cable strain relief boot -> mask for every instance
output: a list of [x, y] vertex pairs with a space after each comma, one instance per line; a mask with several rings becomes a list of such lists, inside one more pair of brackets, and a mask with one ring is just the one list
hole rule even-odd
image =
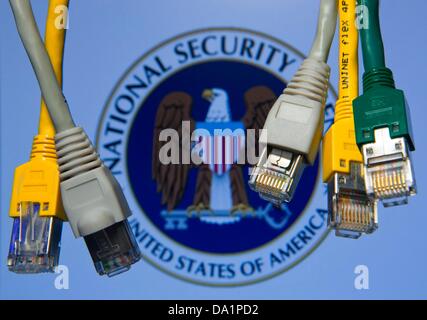
[[348, 98], [342, 98], [337, 100], [335, 106], [335, 110], [334, 123], [336, 123], [341, 120], [346, 119], [353, 118], [353, 108], [352, 101]]
[[363, 76], [363, 88], [364, 92], [366, 92], [372, 88], [378, 86], [380, 86], [387, 87], [395, 89], [395, 84], [392, 71], [390, 69], [386, 68], [376, 68], [365, 72]]
[[38, 135], [34, 137], [33, 142], [31, 154], [30, 158], [32, 159], [36, 158], [49, 159], [56, 161], [57, 157], [56, 151], [55, 142], [54, 138], [46, 135]]
[[303, 62], [285, 89], [283, 93], [292, 96], [299, 96], [314, 100], [323, 104], [325, 103], [327, 97], [327, 93], [329, 85], [330, 67], [324, 62], [309, 58], [306, 58]]
[[65, 181], [88, 171], [101, 167], [102, 163], [96, 151], [83, 129], [79, 127], [76, 127], [57, 134], [55, 135], [57, 158], [58, 156], [58, 162], [60, 173], [61, 181]]
[[121, 188], [119, 184], [110, 171], [102, 162], [86, 134], [82, 128], [76, 127], [57, 134], [55, 138], [56, 144], [61, 182], [60, 186], [61, 190], [63, 205], [73, 232], [76, 237], [85, 236], [92, 234], [124, 220], [131, 214], [131, 212]]

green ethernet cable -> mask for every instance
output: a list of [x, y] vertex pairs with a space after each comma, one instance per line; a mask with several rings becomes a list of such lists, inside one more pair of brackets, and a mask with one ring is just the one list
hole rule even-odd
[[365, 71], [363, 77], [363, 94], [353, 101], [356, 141], [363, 155], [365, 182], [367, 192], [370, 197], [380, 200], [387, 207], [408, 203], [408, 196], [416, 195], [416, 184], [410, 154], [415, 148], [411, 128], [411, 123], [409, 111], [403, 91], [396, 89], [392, 71], [386, 67], [383, 43], [381, 35], [379, 17], [379, 0], [358, 0], [360, 19], [360, 31], [364, 65]]

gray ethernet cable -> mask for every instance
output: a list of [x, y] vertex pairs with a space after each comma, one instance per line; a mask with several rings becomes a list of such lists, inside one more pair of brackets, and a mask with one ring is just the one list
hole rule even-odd
[[67, 104], [59, 86], [35, 21], [29, 0], [10, 0], [18, 31], [34, 70], [50, 115], [57, 133], [55, 137], [57, 154], [61, 180], [61, 191], [64, 208], [75, 237], [83, 236], [98, 273], [112, 276], [128, 270], [132, 264], [141, 259], [140, 251], [127, 220], [131, 213], [120, 186], [107, 167], [103, 164], [83, 129], [75, 126]]
[[327, 96], [330, 68], [326, 63], [335, 32], [337, 20], [337, 0], [321, 0], [317, 32], [310, 54], [304, 61], [286, 88], [274, 104], [267, 117], [260, 139], [261, 151], [260, 158], [256, 167], [252, 169], [249, 184], [253, 190], [259, 192], [260, 196], [278, 206], [284, 201], [289, 202], [292, 198], [305, 167], [314, 163], [321, 139], [323, 130], [324, 108]]

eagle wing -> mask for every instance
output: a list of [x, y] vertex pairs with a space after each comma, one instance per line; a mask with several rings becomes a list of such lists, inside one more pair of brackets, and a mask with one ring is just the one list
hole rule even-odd
[[269, 112], [277, 98], [273, 91], [269, 88], [265, 86], [255, 86], [245, 92], [244, 99], [246, 107], [246, 112], [243, 118], [242, 117], [242, 122], [246, 129], [255, 129], [255, 141], [256, 155], [259, 155], [258, 145], [259, 135], [259, 130], [263, 128], [267, 117]]
[[[185, 150], [182, 148], [183, 130], [183, 121], [190, 121], [190, 132], [184, 133], [188, 138], [194, 129], [194, 121], [191, 117], [192, 103], [192, 97], [186, 93], [176, 91], [165, 96], [161, 101], [157, 111], [153, 139], [152, 168], [152, 176], [157, 184], [157, 192], [162, 192], [162, 205], [167, 205], [168, 212], [172, 210], [182, 198], [186, 185], [188, 173], [190, 169], [191, 164], [181, 164], [182, 155], [183, 151], [189, 154], [190, 150]], [[168, 143], [173, 143], [178, 144], [173, 146], [175, 150], [179, 150], [179, 164], [163, 164], [159, 158], [161, 148]], [[163, 129], [174, 129], [178, 133], [179, 141], [160, 141], [160, 135]]]

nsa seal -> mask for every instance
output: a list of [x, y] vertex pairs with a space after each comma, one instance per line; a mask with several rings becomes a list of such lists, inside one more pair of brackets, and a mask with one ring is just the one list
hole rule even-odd
[[[199, 30], [177, 36], [162, 43], [143, 55], [126, 71], [113, 90], [104, 108], [98, 129], [97, 146], [99, 154], [121, 184], [133, 213], [130, 223], [138, 241], [145, 260], [166, 273], [191, 282], [216, 286], [232, 286], [252, 283], [273, 277], [295, 266], [311, 253], [327, 235], [327, 216], [325, 190], [319, 180], [319, 156], [314, 166], [306, 169], [292, 201], [278, 209], [262, 199], [247, 186], [252, 161], [248, 161], [249, 141], [257, 141], [269, 110], [305, 57], [291, 46], [270, 36], [249, 30], [230, 28], [215, 28]], [[333, 118], [333, 107], [336, 95], [331, 88], [325, 114], [325, 131]], [[258, 145], [251, 150], [257, 155]]]

